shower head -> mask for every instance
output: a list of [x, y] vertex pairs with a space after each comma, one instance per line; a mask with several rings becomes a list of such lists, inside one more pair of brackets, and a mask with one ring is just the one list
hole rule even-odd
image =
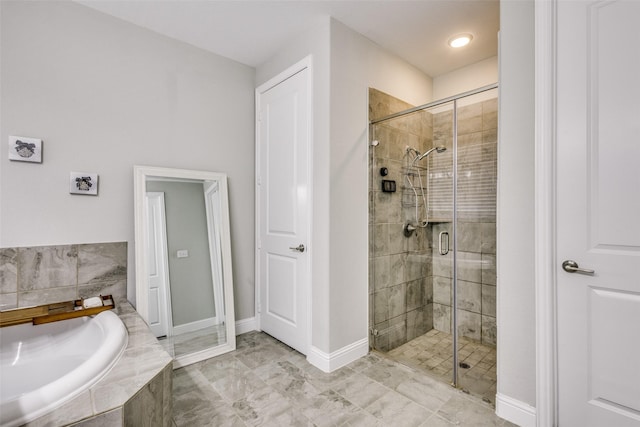
[[414, 161], [414, 163], [421, 160], [429, 155], [434, 151], [436, 151], [439, 153], [446, 151], [446, 147], [442, 146], [438, 146], [430, 149], [423, 154], [416, 157]]

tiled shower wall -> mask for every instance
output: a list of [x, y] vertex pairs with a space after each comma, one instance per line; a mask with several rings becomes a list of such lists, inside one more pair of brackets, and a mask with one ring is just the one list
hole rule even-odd
[[[496, 194], [497, 158], [497, 98], [458, 108], [458, 215], [457, 232], [458, 266], [458, 334], [492, 346], [496, 345]], [[444, 256], [433, 250], [433, 324], [435, 329], [451, 333], [452, 269], [452, 252]], [[434, 113], [434, 144], [450, 147], [452, 112]], [[433, 223], [433, 246], [437, 248], [440, 231], [447, 231], [453, 239], [452, 222]], [[445, 196], [433, 190], [430, 195], [434, 199], [432, 206], [446, 206]], [[431, 215], [442, 216], [443, 212], [435, 212]]]
[[[407, 145], [421, 152], [432, 146], [432, 125], [431, 114], [420, 112], [378, 125], [370, 137], [379, 141], [379, 145], [370, 150], [370, 205], [369, 209], [370, 241], [369, 257], [370, 261], [369, 289], [370, 301], [370, 324], [373, 331], [371, 346], [384, 351], [395, 348], [432, 329], [431, 228], [418, 229], [409, 239], [403, 235], [403, 225], [410, 220], [415, 221], [415, 200], [413, 191], [407, 186], [406, 173], [413, 179], [414, 170], [407, 170], [415, 154], [406, 154]], [[370, 89], [370, 120], [412, 107], [410, 105], [374, 89]], [[384, 193], [381, 188], [382, 179], [395, 181], [397, 190], [393, 193]], [[383, 177], [380, 173], [380, 168], [388, 168], [388, 175]]]
[[[370, 150], [370, 277], [370, 325], [374, 333], [371, 337], [371, 346], [385, 351], [403, 344], [433, 328], [451, 333], [452, 267], [452, 253], [442, 256], [436, 251], [439, 233], [446, 230], [453, 240], [452, 219], [452, 114], [451, 110], [436, 112], [419, 112], [376, 125], [369, 136], [380, 143]], [[489, 345], [496, 345], [495, 303], [496, 289], [495, 263], [496, 231], [495, 224], [497, 116], [497, 99], [459, 107], [458, 114], [458, 330], [461, 335]], [[421, 162], [423, 167], [429, 160], [429, 184], [424, 179], [426, 169], [421, 170], [424, 184], [428, 185], [429, 215], [432, 223], [409, 238], [403, 237], [402, 228], [407, 221], [415, 222], [415, 197], [406, 180], [407, 173], [416, 184], [415, 169], [408, 168], [414, 155], [406, 155], [406, 147], [410, 146], [421, 152], [442, 144], [449, 149], [445, 152], [431, 155]], [[375, 89], [370, 89], [370, 120], [407, 109], [412, 106]], [[386, 166], [390, 174], [383, 179], [395, 180], [397, 187], [396, 193], [381, 192], [381, 177], [379, 169]], [[423, 203], [418, 201], [421, 213]]]
[[127, 242], [122, 242], [111, 243], [79, 244], [32, 247], [0, 248], [0, 310], [59, 302], [94, 296], [111, 294], [116, 301], [126, 299], [127, 265]]

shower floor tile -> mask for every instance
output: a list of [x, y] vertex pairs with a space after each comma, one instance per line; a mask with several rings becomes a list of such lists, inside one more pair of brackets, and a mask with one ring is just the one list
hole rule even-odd
[[[452, 335], [434, 329], [386, 353], [390, 357], [402, 363], [422, 370], [446, 383], [451, 383], [453, 366], [452, 347]], [[467, 363], [469, 368], [458, 367], [459, 387], [491, 404], [495, 404], [496, 384], [496, 349], [473, 341], [467, 338], [459, 337], [458, 363]]]

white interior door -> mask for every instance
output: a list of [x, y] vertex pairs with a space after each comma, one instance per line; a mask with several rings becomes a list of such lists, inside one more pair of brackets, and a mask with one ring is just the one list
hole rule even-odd
[[262, 330], [304, 354], [308, 351], [308, 327], [309, 257], [308, 253], [309, 219], [309, 160], [310, 138], [309, 69], [305, 68], [281, 81], [264, 85], [257, 90], [257, 146], [258, 170], [257, 174], [258, 242], [259, 322]]
[[156, 337], [170, 336], [172, 329], [172, 320], [170, 314], [169, 281], [167, 244], [165, 210], [164, 192], [146, 192], [145, 201], [149, 227], [147, 232], [149, 285], [149, 327]]
[[[640, 32], [640, 1], [558, 1], [557, 78], [557, 141], [558, 145], [557, 248], [559, 426], [640, 426], [640, 82]], [[562, 262], [573, 259], [581, 268], [594, 270], [593, 274], [564, 271]]]

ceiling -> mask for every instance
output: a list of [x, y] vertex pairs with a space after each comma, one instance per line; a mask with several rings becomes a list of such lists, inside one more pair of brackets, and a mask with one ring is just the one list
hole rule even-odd
[[[257, 67], [270, 58], [292, 38], [310, 28], [322, 17], [329, 15], [415, 66], [432, 78], [476, 62], [497, 55], [497, 35], [499, 27], [499, 0], [425, 0], [415, 1], [393, 0], [304, 1], [300, 0], [117, 0], [77, 0], [82, 4], [102, 12], [250, 66]], [[454, 50], [447, 45], [448, 38], [457, 33], [470, 33], [475, 37], [469, 46]]]

